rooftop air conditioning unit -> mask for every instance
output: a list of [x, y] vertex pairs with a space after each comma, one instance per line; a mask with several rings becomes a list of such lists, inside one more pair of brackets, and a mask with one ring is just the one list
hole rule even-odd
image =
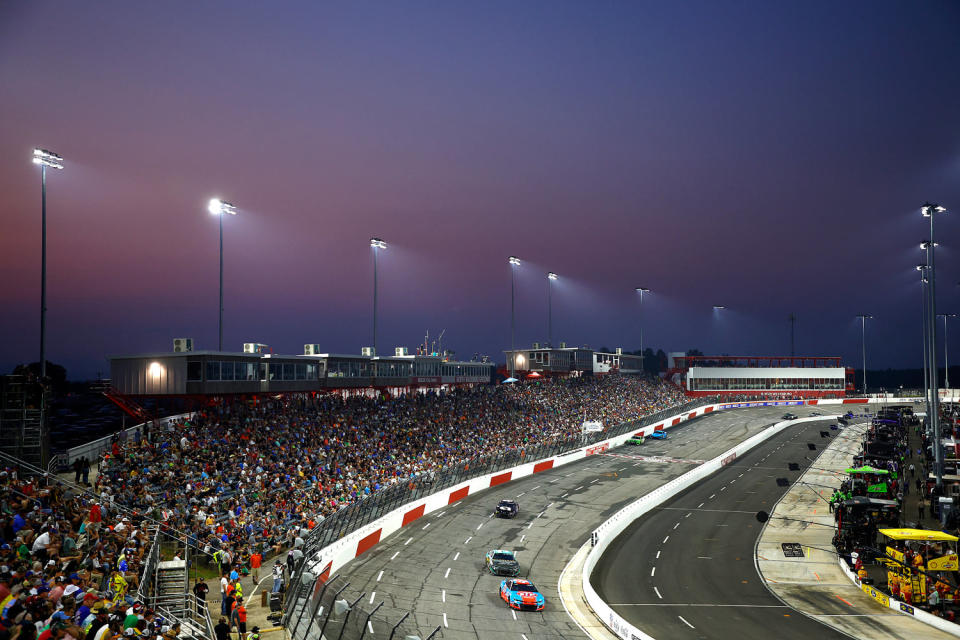
[[616, 355], [622, 355], [622, 349], [621, 347], [617, 347], [615, 351]]
[[193, 342], [192, 338], [174, 338], [173, 343], [173, 352], [189, 352], [193, 351]]
[[562, 349], [568, 348], [566, 342], [560, 342], [559, 344], [559, 348]]
[[375, 349], [372, 347], [363, 347], [361, 351], [362, 355], [364, 356], [371, 357], [375, 356]]
[[268, 347], [268, 345], [260, 343], [243, 343], [243, 353], [263, 353]]
[[304, 355], [318, 355], [322, 353], [321, 349], [319, 344], [304, 344]]
[[407, 356], [409, 355], [409, 351], [407, 347], [396, 347], [395, 350], [395, 356]]
[[533, 342], [532, 344], [532, 348], [535, 349], [539, 349], [540, 347], [540, 343], [538, 342]]

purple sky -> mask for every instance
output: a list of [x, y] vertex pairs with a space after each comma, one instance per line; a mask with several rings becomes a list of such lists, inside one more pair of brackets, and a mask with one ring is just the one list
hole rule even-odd
[[[0, 333], [0, 371], [38, 357], [40, 206], [39, 170], [28, 162], [33, 145], [63, 154], [68, 168], [49, 177], [48, 357], [80, 378], [108, 370], [105, 355], [170, 350], [172, 337], [194, 337], [197, 348], [217, 347], [217, 223], [204, 207], [212, 195], [233, 201], [240, 214], [225, 221], [225, 346], [237, 351], [245, 340], [268, 343], [279, 353], [300, 353], [306, 341], [351, 354], [371, 343], [372, 261], [367, 239], [379, 235], [391, 245], [381, 256], [380, 351], [420, 343], [427, 328], [462, 356], [499, 353], [509, 342], [509, 254], [526, 260], [517, 273], [517, 343], [546, 339], [546, 270], [560, 273], [553, 296], [555, 341], [635, 349], [639, 343], [637, 285], [654, 290], [644, 301], [645, 344], [655, 347], [757, 355], [789, 353], [788, 313], [796, 312], [798, 353], [839, 356], [859, 367], [859, 312], [877, 316], [868, 327], [868, 358], [875, 367], [920, 365], [919, 241], [928, 235], [917, 207], [929, 198], [960, 214], [960, 7], [954, 2], [578, 2], [393, 3], [235, 2], [5, 2], [0, 5]], [[956, 214], [939, 218], [940, 310], [960, 312]], [[716, 303], [729, 307], [718, 322], [710, 308]]]

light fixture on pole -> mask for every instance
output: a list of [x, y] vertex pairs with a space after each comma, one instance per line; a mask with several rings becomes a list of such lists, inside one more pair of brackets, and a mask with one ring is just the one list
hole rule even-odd
[[635, 290], [639, 294], [640, 304], [640, 343], [641, 365], [641, 371], [644, 371], [643, 362], [644, 355], [643, 338], [643, 297], [645, 293], [650, 293], [650, 289], [643, 287], [636, 287]]
[[224, 215], [236, 215], [237, 213], [235, 206], [228, 202], [223, 201], [217, 198], [212, 198], [208, 204], [208, 212], [218, 216], [219, 226], [219, 309], [218, 332], [218, 351], [223, 351], [223, 240], [223, 219]]
[[386, 242], [379, 238], [374, 237], [370, 239], [370, 245], [373, 250], [374, 264], [374, 286], [373, 309], [373, 354], [375, 357], [378, 353], [377, 348], [378, 346], [377, 341], [378, 337], [377, 332], [377, 318], [378, 296], [378, 256], [379, 250], [388, 248]]
[[521, 260], [515, 256], [508, 256], [508, 262], [511, 273], [511, 338], [510, 365], [509, 369], [511, 378], [515, 378], [515, 364], [516, 360], [515, 347], [515, 267], [520, 266]]
[[63, 158], [57, 154], [46, 150], [37, 148], [33, 152], [32, 162], [41, 167], [41, 285], [40, 334], [40, 377], [45, 386], [46, 370], [45, 338], [46, 330], [45, 316], [46, 312], [46, 168], [60, 169], [64, 168]]
[[866, 376], [866, 360], [865, 337], [865, 319], [873, 319], [873, 315], [862, 314], [855, 316], [861, 320], [862, 330], [862, 339], [863, 385], [863, 392], [865, 396], [867, 391]]
[[958, 314], [952, 313], [946, 314], [938, 314], [937, 318], [943, 318], [944, 328], [944, 344], [945, 366], [945, 380], [944, 385], [945, 389], [950, 389], [949, 380], [949, 370], [948, 347], [948, 335], [947, 318], [956, 318]]
[[932, 386], [930, 419], [933, 433], [933, 443], [935, 455], [936, 486], [941, 489], [943, 485], [942, 477], [943, 473], [943, 453], [941, 443], [939, 404], [938, 378], [935, 349], [936, 341], [936, 316], [935, 248], [938, 246], [935, 240], [934, 228], [935, 214], [947, 212], [945, 208], [937, 204], [926, 202], [921, 208], [921, 214], [929, 219], [929, 240], [926, 246], [928, 271], [928, 315], [930, 346], [930, 381]]
[[725, 306], [719, 305], [714, 305], [713, 308], [715, 311], [724, 310], [725, 308]]
[[548, 286], [548, 346], [552, 349], [553, 346], [552, 337], [552, 282], [558, 279], [558, 275], [553, 272], [547, 272]]

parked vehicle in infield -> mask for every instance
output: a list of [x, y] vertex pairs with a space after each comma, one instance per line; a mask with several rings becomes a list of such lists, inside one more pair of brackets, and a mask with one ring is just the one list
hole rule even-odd
[[510, 579], [501, 581], [500, 590], [500, 596], [512, 609], [516, 609], [524, 611], [540, 611], [544, 609], [545, 603], [544, 597], [530, 581], [523, 579]]
[[636, 446], [644, 444], [645, 437], [641, 434], [636, 434], [625, 442], [628, 445]]
[[656, 439], [663, 440], [667, 439], [667, 433], [662, 430], [656, 430], [651, 433], [649, 437]]
[[794, 420], [798, 418], [799, 417], [795, 414], [791, 413], [787, 413], [783, 415], [783, 419], [786, 420]]
[[519, 506], [517, 502], [512, 500], [501, 500], [498, 504], [495, 510], [495, 514], [499, 517], [514, 518], [519, 512]]
[[493, 575], [514, 576], [519, 575], [519, 564], [513, 551], [499, 549], [495, 549], [487, 552], [485, 556], [485, 565]]

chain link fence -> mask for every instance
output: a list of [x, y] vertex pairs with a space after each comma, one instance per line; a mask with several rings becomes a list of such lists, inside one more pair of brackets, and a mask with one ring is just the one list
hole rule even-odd
[[336, 576], [324, 583], [305, 570], [320, 550], [369, 523], [406, 504], [476, 477], [559, 455], [651, 425], [668, 418], [718, 401], [716, 397], [701, 397], [693, 401], [649, 415], [639, 420], [618, 424], [605, 430], [507, 450], [497, 455], [479, 456], [451, 466], [441, 471], [420, 474], [380, 490], [322, 520], [305, 539], [304, 556], [286, 592], [284, 622], [293, 640], [318, 639], [321, 633], [326, 640], [361, 640], [365, 637], [387, 638], [391, 640], [442, 638], [439, 627], [432, 630], [416, 630], [414, 615], [367, 602], [349, 587], [349, 583]]

